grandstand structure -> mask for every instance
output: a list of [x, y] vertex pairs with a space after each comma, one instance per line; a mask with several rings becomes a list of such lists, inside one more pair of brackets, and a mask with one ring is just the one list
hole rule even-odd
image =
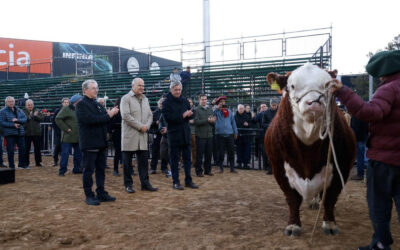
[[[235, 105], [239, 103], [245, 103], [255, 107], [262, 102], [266, 102], [271, 98], [280, 94], [271, 89], [266, 81], [266, 75], [271, 72], [282, 73], [291, 71], [307, 62], [319, 65], [321, 67], [330, 69], [332, 54], [332, 27], [326, 28], [266, 35], [254, 37], [242, 37], [234, 42], [230, 39], [210, 42], [211, 61], [205, 62], [204, 49], [198, 49], [197, 43], [181, 44], [179, 49], [174, 45], [153, 48], [146, 53], [181, 62], [183, 67], [190, 65], [192, 69], [192, 78], [186, 92], [188, 96], [194, 97], [201, 93], [206, 93], [210, 99], [223, 95], [228, 96], [227, 105]], [[34, 100], [36, 108], [45, 108], [49, 110], [60, 106], [62, 98], [71, 96], [82, 92], [81, 87], [82, 82], [87, 79], [95, 79], [99, 84], [99, 97], [108, 96], [107, 106], [112, 106], [115, 99], [129, 92], [133, 78], [140, 77], [144, 79], [146, 85], [145, 94], [149, 99], [151, 106], [155, 107], [158, 99], [164, 94], [168, 92], [169, 84], [169, 75], [172, 71], [173, 66], [155, 69], [150, 68], [136, 72], [116, 72], [93, 75], [73, 75], [41, 78], [0, 81], [0, 99], [4, 100], [6, 96], [12, 95], [17, 99], [22, 98], [26, 92]], [[181, 58], [167, 58], [171, 52]], [[228, 57], [228, 51], [234, 52]]]

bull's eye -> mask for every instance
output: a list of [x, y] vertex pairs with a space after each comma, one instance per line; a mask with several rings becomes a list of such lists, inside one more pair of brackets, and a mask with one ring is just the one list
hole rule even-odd
[[294, 85], [293, 85], [291, 85], [291, 89], [293, 89], [294, 91], [295, 87]]

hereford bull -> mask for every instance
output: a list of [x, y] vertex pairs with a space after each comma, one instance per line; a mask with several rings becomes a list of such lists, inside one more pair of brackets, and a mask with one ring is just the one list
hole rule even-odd
[[[291, 73], [284, 76], [273, 73], [268, 74], [267, 78], [270, 82], [275, 80], [283, 91], [283, 95], [278, 112], [267, 130], [264, 143], [267, 155], [273, 170], [274, 177], [285, 195], [289, 208], [289, 216], [288, 225], [285, 230], [285, 235], [296, 236], [301, 233], [301, 224], [299, 210], [302, 201], [310, 204], [313, 199], [322, 193], [325, 180], [325, 171], [328, 171], [328, 176], [326, 198], [323, 203], [324, 207], [324, 212], [322, 228], [325, 233], [334, 235], [338, 233], [338, 228], [335, 221], [334, 207], [342, 188], [341, 180], [332, 160], [330, 164], [326, 167], [329, 142], [328, 138], [321, 140], [319, 134], [323, 119], [323, 112], [327, 105], [327, 98], [324, 93], [326, 84], [332, 80], [332, 76], [327, 72], [309, 63], [300, 67]], [[334, 136], [333, 141], [339, 166], [344, 179], [346, 182], [355, 157], [356, 144], [352, 130], [346, 122], [341, 111], [335, 106]]]

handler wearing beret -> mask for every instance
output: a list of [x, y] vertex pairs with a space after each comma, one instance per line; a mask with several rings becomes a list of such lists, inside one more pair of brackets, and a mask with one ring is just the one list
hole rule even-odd
[[347, 108], [350, 113], [359, 119], [370, 123], [369, 129], [370, 135], [367, 141], [368, 150], [367, 155], [370, 160], [367, 170], [367, 199], [370, 217], [374, 232], [371, 242], [369, 246], [362, 247], [358, 248], [362, 250], [375, 249], [389, 249], [393, 241], [390, 229], [390, 224], [393, 201], [394, 199], [398, 214], [398, 218], [400, 218], [400, 50], [394, 51], [386, 51], [380, 52], [371, 57], [366, 67], [367, 72], [374, 77], [379, 77], [380, 83], [373, 97], [369, 102], [365, 102], [356, 94], [350, 89], [337, 81], [333, 88], [333, 91], [339, 99]]

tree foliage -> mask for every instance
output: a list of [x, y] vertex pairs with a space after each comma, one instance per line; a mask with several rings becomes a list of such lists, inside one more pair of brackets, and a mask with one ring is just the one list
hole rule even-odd
[[[395, 36], [392, 41], [390, 41], [384, 49], [385, 50], [391, 51], [396, 50], [400, 50], [400, 34], [396, 36]], [[370, 52], [367, 55], [369, 58], [373, 56], [375, 54], [379, 52], [383, 51], [383, 49], [380, 49], [375, 52], [376, 53]]]

